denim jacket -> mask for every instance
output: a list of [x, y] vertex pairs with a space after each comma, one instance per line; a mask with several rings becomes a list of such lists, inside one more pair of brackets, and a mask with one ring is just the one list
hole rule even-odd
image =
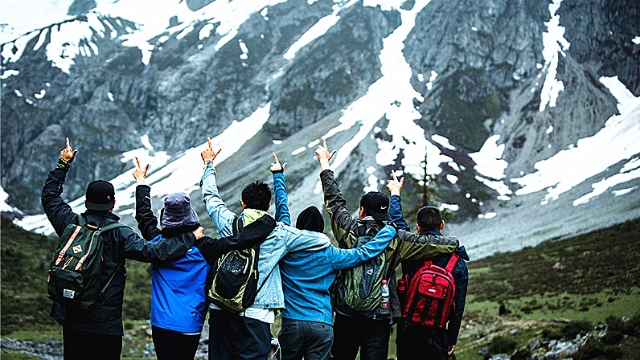
[[[297, 229], [283, 223], [278, 223], [275, 228], [261, 245], [258, 266], [259, 279], [267, 279], [258, 293], [252, 308], [271, 309], [284, 309], [284, 297], [280, 272], [278, 263], [287, 253], [302, 250], [318, 251], [330, 246], [330, 240], [325, 234]], [[214, 166], [209, 161], [204, 170], [201, 190], [208, 214], [218, 229], [221, 237], [232, 235], [232, 226], [233, 220], [237, 215], [227, 208], [220, 195], [217, 186], [217, 174]], [[257, 210], [247, 209], [239, 215], [246, 218], [244, 213]], [[260, 287], [263, 280], [259, 280]]]

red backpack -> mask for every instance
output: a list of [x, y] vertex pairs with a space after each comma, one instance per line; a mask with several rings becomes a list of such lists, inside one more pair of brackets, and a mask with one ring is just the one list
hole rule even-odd
[[436, 265], [430, 260], [426, 260], [421, 268], [409, 279], [404, 278], [408, 285], [405, 304], [402, 313], [402, 318], [411, 323], [439, 329], [445, 328], [450, 313], [454, 307], [455, 283], [452, 272], [459, 258], [459, 254], [453, 253], [445, 268]]

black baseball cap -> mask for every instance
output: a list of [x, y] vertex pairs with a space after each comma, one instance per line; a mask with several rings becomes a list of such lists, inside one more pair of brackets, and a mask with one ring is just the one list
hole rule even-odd
[[375, 220], [382, 221], [389, 220], [391, 219], [388, 213], [389, 207], [389, 200], [388, 196], [378, 191], [370, 191], [361, 198], [360, 205], [364, 208], [368, 215], [372, 216]]
[[85, 205], [88, 210], [108, 210], [113, 208], [115, 203], [115, 198], [114, 187], [110, 182], [102, 180], [96, 180], [89, 183], [86, 190], [85, 201]]

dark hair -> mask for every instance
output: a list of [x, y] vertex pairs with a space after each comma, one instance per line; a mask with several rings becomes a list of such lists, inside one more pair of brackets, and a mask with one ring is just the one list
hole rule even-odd
[[423, 231], [440, 231], [440, 227], [442, 220], [440, 212], [436, 207], [430, 206], [425, 206], [419, 209], [417, 217], [417, 223]]
[[270, 203], [272, 194], [271, 190], [268, 185], [261, 181], [256, 181], [246, 186], [242, 191], [242, 200], [248, 208], [259, 210], [268, 211]]

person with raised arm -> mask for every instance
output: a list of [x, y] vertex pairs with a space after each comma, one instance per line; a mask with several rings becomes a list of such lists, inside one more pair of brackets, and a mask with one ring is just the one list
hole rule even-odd
[[[170, 261], [185, 255], [197, 239], [203, 237], [203, 231], [200, 227], [169, 238], [162, 242], [150, 242], [141, 237], [128, 227], [124, 226], [103, 233], [102, 271], [101, 278], [105, 287], [98, 303], [87, 310], [54, 302], [50, 314], [63, 328], [63, 351], [65, 360], [87, 359], [86, 348], [99, 355], [101, 359], [120, 359], [122, 346], [123, 327], [122, 310], [126, 277], [125, 259], [131, 259], [144, 262], [159, 262]], [[61, 196], [67, 173], [77, 154], [77, 150], [73, 150], [67, 137], [65, 148], [61, 151], [56, 167], [50, 171], [42, 189], [41, 200], [43, 208], [57, 235], [61, 236], [68, 225], [84, 223], [100, 228], [119, 222], [120, 218], [113, 211], [115, 204], [115, 192], [112, 184], [104, 180], [93, 180], [87, 186], [85, 196], [86, 212], [77, 215]]]
[[[261, 285], [253, 304], [241, 313], [230, 312], [211, 302], [209, 321], [209, 359], [264, 359], [268, 357], [271, 349], [271, 339], [270, 324], [274, 323], [276, 312], [284, 309], [285, 304], [280, 269], [278, 263], [287, 253], [303, 250], [317, 251], [331, 246], [329, 238], [321, 233], [299, 230], [291, 226], [279, 222], [264, 239], [259, 246], [258, 272]], [[228, 236], [232, 233], [234, 220], [239, 216], [246, 227], [264, 217], [272, 217], [268, 212], [273, 192], [263, 181], [254, 181], [245, 186], [241, 193], [241, 212], [237, 214], [230, 210], [222, 199], [218, 188], [217, 174], [214, 162], [221, 149], [214, 150], [209, 138], [206, 147], [201, 153], [204, 168], [201, 184], [202, 195], [208, 214], [216, 226], [221, 236]]]
[[[283, 360], [318, 360], [329, 359], [332, 344], [334, 339], [330, 288], [339, 271], [359, 265], [383, 252], [397, 232], [392, 225], [387, 225], [380, 230], [373, 239], [362, 246], [352, 249], [341, 249], [333, 246], [317, 251], [301, 251], [291, 252], [284, 256], [280, 262], [285, 302], [285, 307], [281, 314], [282, 324], [278, 337], [281, 347]], [[281, 165], [274, 153], [274, 161], [269, 168], [273, 175], [276, 219], [290, 226], [291, 218], [288, 206], [288, 196], [284, 171], [286, 163]], [[315, 232], [324, 232], [324, 221], [320, 212], [315, 206], [309, 206], [298, 215], [295, 228]]]
[[[331, 352], [334, 359], [341, 360], [354, 360], [359, 353], [362, 360], [387, 360], [391, 327], [401, 314], [395, 276], [390, 276], [387, 280], [390, 293], [390, 313], [388, 317], [381, 316], [359, 315], [335, 305], [334, 333], [335, 337]], [[361, 197], [357, 217], [352, 217], [329, 162], [335, 154], [336, 150], [329, 151], [325, 138], [316, 151], [321, 170], [320, 175], [326, 209], [330, 217], [332, 231], [341, 248], [351, 248], [358, 237], [358, 227], [363, 226], [369, 231], [382, 228], [383, 222], [389, 220], [389, 198], [380, 191], [369, 191]], [[424, 259], [452, 253], [459, 245], [458, 239], [441, 235], [424, 234], [418, 235], [399, 229], [397, 235], [386, 249], [386, 264], [387, 274], [393, 274], [400, 261], [408, 259]]]
[[[216, 239], [205, 235], [191, 247], [184, 256], [172, 261], [155, 264], [151, 264], [152, 294], [150, 322], [152, 326], [152, 336], [158, 360], [193, 360], [197, 350], [207, 311], [206, 293], [210, 285], [212, 269], [223, 254], [231, 250], [242, 248], [256, 239], [267, 236], [270, 229], [254, 231], [255, 225], [248, 225], [242, 232], [230, 237]], [[136, 181], [136, 218], [139, 229], [144, 238], [153, 242], [162, 242], [169, 238], [201, 227], [197, 213], [191, 206], [190, 199], [186, 193], [169, 193], [164, 199], [164, 205], [160, 213], [160, 227], [151, 205], [151, 188], [146, 183], [146, 175], [149, 165], [141, 163], [136, 156], [137, 166], [132, 173]]]

